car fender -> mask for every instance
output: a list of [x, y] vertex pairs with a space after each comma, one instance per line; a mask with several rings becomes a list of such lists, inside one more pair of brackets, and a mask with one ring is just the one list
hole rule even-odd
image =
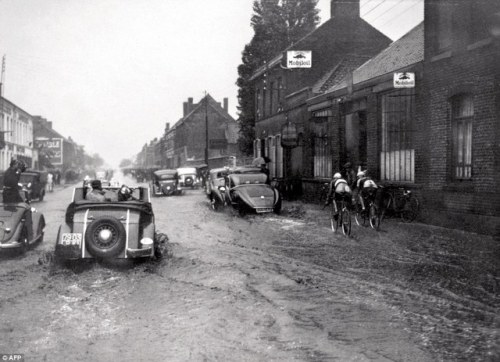
[[276, 205], [280, 199], [280, 194], [278, 190], [274, 188], [273, 190], [275, 195], [274, 205]]
[[33, 212], [32, 215], [32, 223], [33, 237], [33, 241], [39, 239], [39, 238], [41, 234], [37, 234], [38, 230], [42, 230], [42, 234], [46, 225], [45, 220], [43, 214], [37, 212]]

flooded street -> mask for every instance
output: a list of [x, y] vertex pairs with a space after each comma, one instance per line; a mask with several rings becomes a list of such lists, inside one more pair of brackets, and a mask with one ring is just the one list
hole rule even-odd
[[169, 236], [165, 258], [160, 262], [98, 264], [93, 262], [61, 267], [50, 260], [57, 232], [72, 192], [70, 187], [47, 194], [46, 201], [32, 204], [43, 212], [47, 221], [45, 241], [23, 256], [3, 257], [0, 261], [0, 296], [1, 330], [0, 353], [23, 353], [27, 361], [210, 361], [214, 360], [233, 361], [493, 361], [499, 359], [500, 246], [489, 237], [418, 224], [404, 224], [394, 219], [384, 220], [380, 231], [354, 226], [351, 238], [331, 232], [326, 212], [314, 205], [285, 202], [282, 215], [249, 215], [242, 217], [232, 210], [213, 212], [202, 190], [185, 191], [184, 195], [152, 199], [157, 229]]

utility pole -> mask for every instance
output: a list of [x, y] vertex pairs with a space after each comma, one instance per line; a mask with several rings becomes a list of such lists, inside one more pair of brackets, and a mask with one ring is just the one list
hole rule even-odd
[[209, 151], [209, 147], [208, 124], [208, 100], [206, 90], [205, 92], [204, 104], [205, 106], [205, 153], [205, 163], [207, 166], [208, 168]]

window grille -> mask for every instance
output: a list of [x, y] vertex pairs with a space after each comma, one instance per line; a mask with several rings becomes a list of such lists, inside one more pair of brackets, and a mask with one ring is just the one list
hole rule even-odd
[[454, 170], [453, 177], [456, 179], [470, 179], [472, 176], [472, 124], [474, 113], [473, 101], [471, 95], [460, 95], [452, 98], [452, 118], [453, 140], [453, 166]]

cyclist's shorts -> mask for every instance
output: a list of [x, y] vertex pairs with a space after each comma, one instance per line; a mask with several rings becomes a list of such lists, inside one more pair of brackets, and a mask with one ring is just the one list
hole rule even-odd
[[350, 203], [352, 199], [352, 193], [350, 192], [335, 192], [335, 200], [339, 201], [343, 199], [344, 200]]

